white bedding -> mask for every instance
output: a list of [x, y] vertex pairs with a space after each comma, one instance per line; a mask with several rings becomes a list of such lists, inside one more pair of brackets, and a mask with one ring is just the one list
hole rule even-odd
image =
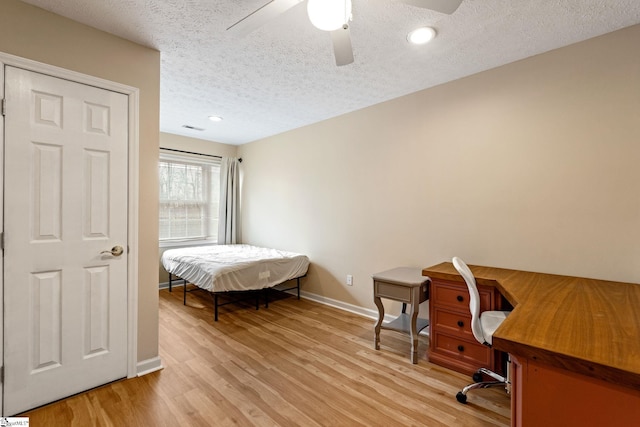
[[303, 276], [307, 273], [309, 262], [308, 256], [274, 249], [245, 245], [212, 245], [166, 250], [162, 256], [162, 264], [167, 271], [198, 286], [211, 292], [238, 291], [261, 289], [275, 286], [287, 280]]

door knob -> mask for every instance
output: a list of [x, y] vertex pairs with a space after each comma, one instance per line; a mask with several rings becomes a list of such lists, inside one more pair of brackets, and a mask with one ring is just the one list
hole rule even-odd
[[123, 254], [124, 250], [122, 246], [116, 245], [110, 250], [101, 251], [100, 254], [110, 254], [113, 256], [119, 256]]

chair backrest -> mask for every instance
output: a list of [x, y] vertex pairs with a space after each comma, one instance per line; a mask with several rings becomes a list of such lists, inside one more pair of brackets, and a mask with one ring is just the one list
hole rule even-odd
[[464, 261], [457, 257], [453, 257], [452, 260], [453, 265], [466, 282], [470, 297], [469, 305], [472, 318], [471, 325], [473, 334], [477, 341], [483, 344], [486, 342], [482, 329], [480, 321], [480, 299], [474, 275]]

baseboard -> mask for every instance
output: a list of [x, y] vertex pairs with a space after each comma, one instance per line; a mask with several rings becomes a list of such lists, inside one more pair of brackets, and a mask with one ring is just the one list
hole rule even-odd
[[[378, 320], [378, 310], [369, 309], [340, 301], [301, 290], [300, 293], [301, 298], [303, 298], [349, 312], [375, 320]], [[383, 321], [385, 322], [389, 322], [395, 319], [395, 316], [385, 314]], [[421, 335], [428, 336], [428, 328], [426, 328], [419, 333]], [[295, 291], [289, 291], [290, 293], [295, 294]]]
[[160, 357], [159, 356], [152, 358], [141, 361], [137, 363], [137, 376], [141, 376], [163, 369]]
[[[365, 317], [376, 320], [378, 318], [378, 314], [377, 310], [369, 309], [344, 302], [305, 291], [301, 290], [300, 293], [301, 298], [303, 298], [326, 305], [346, 311]], [[387, 317], [392, 320], [393, 316], [385, 315], [385, 321], [387, 321]], [[295, 294], [295, 291], [288, 291], [288, 293]]]
[[[172, 290], [173, 288], [182, 287], [184, 283], [181, 278], [179, 281], [177, 280], [172, 283]], [[161, 282], [163, 283], [159, 283], [159, 288], [160, 290], [169, 288], [169, 282]]]
[[[348, 303], [305, 291], [300, 289], [300, 296], [303, 298], [355, 314], [375, 320], [377, 320], [378, 316], [377, 310], [370, 309]], [[389, 322], [395, 319], [395, 317], [386, 313], [383, 322]], [[159, 289], [168, 289], [170, 283], [164, 282], [159, 284]], [[428, 328], [420, 332], [420, 335], [428, 335]], [[287, 293], [294, 295], [296, 295], [296, 290], [288, 290]], [[182, 286], [182, 283], [172, 284], [172, 287]]]

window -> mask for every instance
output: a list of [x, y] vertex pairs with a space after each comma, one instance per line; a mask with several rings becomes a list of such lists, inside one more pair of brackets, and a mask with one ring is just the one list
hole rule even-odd
[[214, 157], [176, 153], [161, 151], [159, 166], [159, 236], [160, 242], [164, 242], [196, 240], [217, 240], [219, 197], [220, 187], [220, 159]]

